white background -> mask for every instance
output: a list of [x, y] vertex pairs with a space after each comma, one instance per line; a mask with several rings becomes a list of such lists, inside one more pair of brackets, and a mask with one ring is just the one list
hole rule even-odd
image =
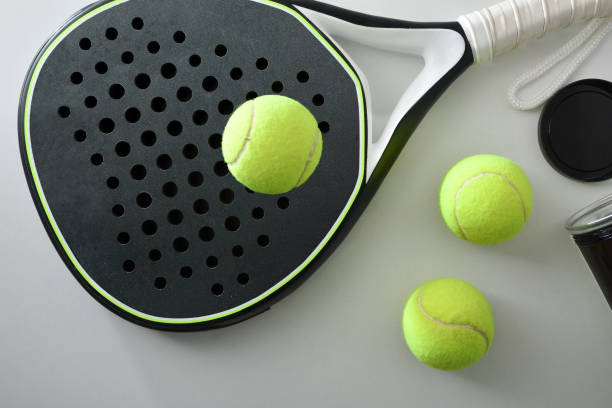
[[[485, 65], [472, 68], [451, 87], [420, 126], [360, 221], [337, 251], [303, 287], [262, 316], [220, 331], [171, 335], [144, 329], [118, 318], [91, 299], [70, 274], [51, 245], [31, 201], [19, 158], [16, 124], [19, 91], [27, 69], [39, 46], [65, 19], [88, 2], [81, 0], [4, 0], [0, 14], [0, 91], [0, 183], [2, 187], [0, 237], [0, 404], [4, 407], [330, 407], [609, 407], [612, 400], [612, 314], [584, 261], [562, 226], [571, 212], [611, 192], [612, 181], [586, 185], [559, 176], [544, 160], [537, 143], [538, 112], [515, 112], [505, 104], [505, 89], [513, 78], [561, 45], [576, 29], [554, 34]], [[521, 164], [533, 183], [535, 202], [531, 220], [516, 240], [494, 247], [478, 247], [457, 239], [447, 231], [440, 218], [436, 202], [438, 185], [447, 169], [459, 159], [479, 152], [505, 155]], [[481, 289], [490, 301], [496, 320], [496, 334], [489, 353], [477, 365], [459, 372], [438, 372], [419, 363], [405, 346], [400, 325], [402, 307], [409, 294], [425, 280], [444, 276], [465, 279]], [[490, 0], [329, 0], [333, 3], [368, 13], [415, 20], [448, 20], [490, 4]], [[415, 69], [403, 68], [413, 62], [349, 46], [373, 83], [377, 118], [384, 117]], [[612, 39], [608, 39], [573, 79], [588, 77], [612, 78]]]

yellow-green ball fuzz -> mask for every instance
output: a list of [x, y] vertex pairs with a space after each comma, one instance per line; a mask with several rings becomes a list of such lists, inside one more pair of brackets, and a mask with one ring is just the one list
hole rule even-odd
[[417, 359], [431, 367], [442, 370], [458, 370], [472, 365], [481, 359], [490, 348], [494, 335], [494, 321], [491, 309], [485, 297], [472, 285], [462, 280], [447, 278], [431, 280], [417, 288], [407, 301], [403, 313], [403, 332], [408, 346]]
[[476, 244], [489, 245], [505, 242], [520, 232], [529, 218], [533, 203], [532, 189], [527, 177], [520, 167], [509, 159], [494, 155], [475, 155], [459, 161], [449, 171], [442, 182], [439, 193], [439, 203], [441, 214], [448, 228], [458, 237]]
[[241, 183], [253, 191], [266, 194], [283, 194], [305, 183], [316, 169], [322, 154], [322, 136], [316, 120], [310, 111], [300, 103], [290, 98], [278, 95], [266, 95], [246, 102], [237, 109], [230, 118], [223, 133], [222, 144], [223, 157], [232, 175]]

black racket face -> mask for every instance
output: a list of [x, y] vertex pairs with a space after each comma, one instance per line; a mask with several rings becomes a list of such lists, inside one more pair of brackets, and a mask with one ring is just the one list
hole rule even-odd
[[[41, 216], [61, 255], [82, 284], [108, 307], [144, 324], [193, 325], [199, 327], [258, 305], [305, 269], [332, 236], [358, 193], [363, 180], [365, 153], [365, 112], [359, 80], [345, 61], [295, 10], [277, 3], [242, 0], [131, 0], [97, 4], [73, 19], [41, 52], [26, 85], [22, 107], [21, 138], [26, 172]], [[222, 132], [231, 112], [248, 98], [275, 93], [289, 96], [305, 104], [320, 122], [324, 146], [321, 164], [306, 185], [282, 197], [250, 193], [229, 174], [220, 150]]]

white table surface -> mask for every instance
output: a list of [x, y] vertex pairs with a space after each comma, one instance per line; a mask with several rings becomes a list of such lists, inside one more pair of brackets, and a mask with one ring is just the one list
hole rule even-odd
[[[514, 77], [562, 44], [576, 29], [554, 34], [485, 65], [472, 68], [452, 86], [419, 127], [360, 221], [330, 259], [299, 290], [264, 314], [234, 327], [210, 332], [171, 334], [144, 329], [118, 318], [93, 300], [69, 273], [49, 241], [30, 198], [20, 161], [16, 125], [19, 91], [27, 69], [39, 46], [64, 20], [88, 1], [4, 0], [0, 17], [0, 47], [3, 57], [0, 67], [0, 183], [2, 187], [0, 243], [0, 405], [4, 407], [318, 407], [609, 407], [612, 402], [612, 314], [583, 259], [562, 226], [571, 212], [611, 192], [612, 181], [585, 185], [560, 176], [545, 162], [536, 141], [539, 112], [515, 112], [504, 102], [505, 89]], [[441, 222], [436, 201], [439, 182], [448, 168], [459, 159], [477, 153], [502, 154], [521, 164], [533, 183], [535, 202], [531, 220], [517, 239], [495, 247], [477, 247], [453, 237]], [[496, 334], [490, 351], [477, 365], [459, 372], [440, 372], [419, 364], [405, 345], [401, 330], [401, 309], [409, 294], [423, 281], [442, 276], [465, 279], [481, 289], [490, 301], [496, 320]], [[451, 20], [462, 14], [490, 4], [491, 0], [333, 0], [329, 2], [372, 14], [416, 20]], [[383, 56], [349, 45], [374, 85], [378, 117], [387, 114], [400, 87], [392, 79], [415, 71], [414, 60]], [[612, 80], [612, 41], [611, 37], [572, 79], [596, 77]]]

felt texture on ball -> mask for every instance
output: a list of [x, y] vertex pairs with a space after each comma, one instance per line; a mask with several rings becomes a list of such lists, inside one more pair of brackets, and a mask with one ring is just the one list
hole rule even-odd
[[305, 183], [315, 170], [321, 158], [323, 145], [322, 136], [315, 118], [309, 110], [294, 99], [278, 95], [264, 95], [242, 104], [233, 114], [226, 125], [222, 140], [222, 150], [224, 159], [232, 175], [241, 183], [253, 191], [266, 194], [283, 194]]
[[456, 370], [468, 367], [480, 360], [490, 348], [494, 335], [494, 318], [489, 304], [480, 291], [466, 281], [450, 278], [439, 278], [425, 283], [414, 291], [404, 307], [402, 320], [404, 336], [408, 346], [417, 359], [431, 367], [442, 370]]
[[463, 240], [482, 245], [489, 245], [505, 242], [520, 232], [528, 220], [532, 210], [533, 198], [530, 182], [521, 168], [511, 160], [500, 156], [483, 154], [469, 157], [458, 162], [449, 170], [441, 184], [439, 192], [439, 205], [442, 218], [452, 233]]

